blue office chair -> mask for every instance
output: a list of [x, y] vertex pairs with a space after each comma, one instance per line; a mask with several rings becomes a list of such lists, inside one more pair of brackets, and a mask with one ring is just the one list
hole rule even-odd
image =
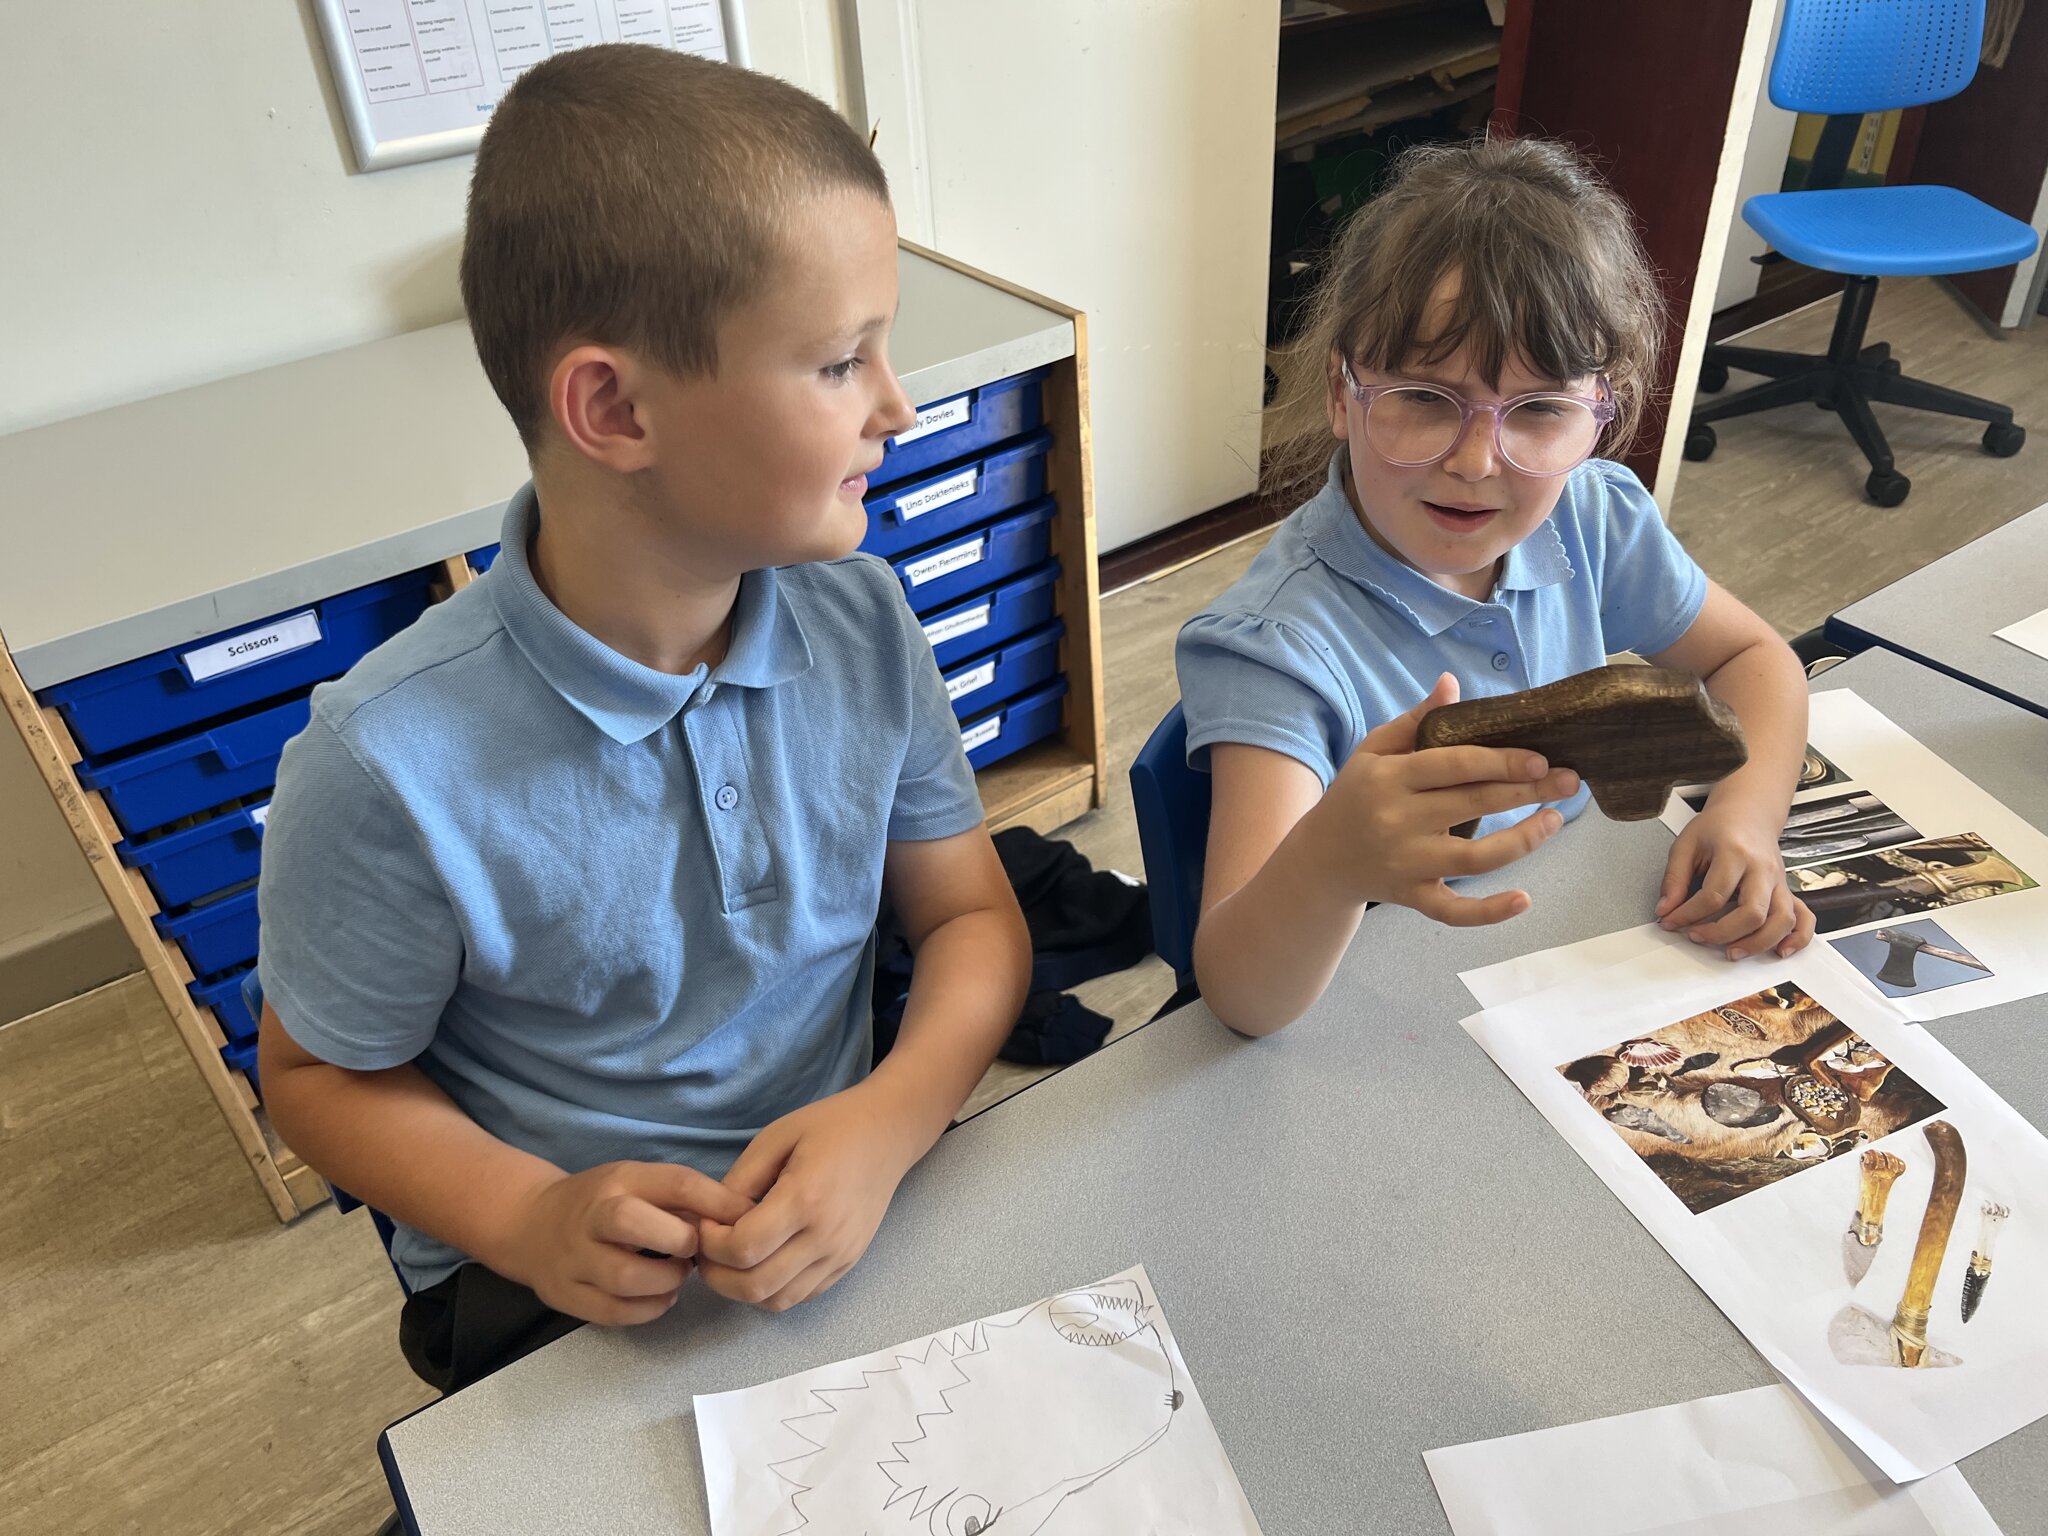
[[1188, 767], [1186, 757], [1187, 728], [1181, 706], [1176, 702], [1138, 753], [1130, 769], [1132, 797], [1149, 891], [1155, 951], [1173, 967], [1180, 993], [1194, 994], [1192, 950], [1199, 915], [1211, 800], [1210, 777]]
[[[1910, 492], [1871, 409], [1872, 400], [1988, 422], [1981, 446], [1996, 457], [2016, 454], [2026, 438], [2010, 407], [1904, 376], [1886, 344], [1865, 345], [1865, 333], [1879, 276], [1948, 274], [1989, 269], [2025, 260], [2038, 241], [2031, 227], [1954, 188], [1926, 184], [1781, 192], [1750, 197], [1742, 216], [1780, 254], [1811, 267], [1848, 276], [1828, 352], [1822, 357], [1737, 346], [1709, 346], [1700, 383], [1709, 393], [1724, 387], [1730, 368], [1765, 375], [1768, 381], [1696, 407], [1683, 448], [1687, 460], [1705, 460], [1717, 445], [1711, 423], [1805, 401], [1836, 411], [1871, 465], [1865, 495], [1878, 506], [1897, 506]], [[1789, 111], [1860, 115], [1943, 100], [1960, 92], [1976, 74], [1984, 24], [1985, 0], [1787, 0], [1769, 84], [1770, 100]]]
[[[374, 1208], [369, 1208], [373, 1226], [403, 1292], [410, 1297], [411, 1290], [391, 1253], [396, 1228], [389, 1217]], [[240, 985], [242, 997], [251, 1017], [261, 1020], [264, 1004], [264, 996], [258, 968], [252, 967], [244, 976]], [[337, 1211], [346, 1214], [364, 1204], [336, 1186], [331, 1186]]]

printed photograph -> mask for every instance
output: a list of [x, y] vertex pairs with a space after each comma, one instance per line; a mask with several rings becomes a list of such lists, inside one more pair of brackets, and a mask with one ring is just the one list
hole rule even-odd
[[1899, 997], [1931, 991], [1990, 976], [1992, 970], [1933, 921], [1925, 919], [1883, 927], [1828, 941], [1836, 951], [1888, 997]]
[[[1796, 792], [1801, 793], [1848, 782], [1847, 776], [1833, 763], [1809, 744], [1806, 748]], [[1677, 792], [1681, 800], [1696, 814], [1703, 808], [1712, 786], [1691, 785], [1680, 787]]]
[[1790, 888], [1814, 912], [1817, 933], [1829, 934], [1895, 918], [1909, 917], [1965, 902], [2036, 888], [2037, 882], [1976, 834], [1964, 833], [1916, 842], [1857, 857], [1808, 865], [1787, 871]]
[[1792, 804], [1780, 842], [1781, 855], [1788, 866], [1847, 856], [1918, 840], [1922, 835], [1880, 799], [1869, 791], [1852, 790]]
[[1787, 981], [1556, 1068], [1685, 1206], [1697, 1215], [1942, 1112], [1944, 1105], [1800, 988]]

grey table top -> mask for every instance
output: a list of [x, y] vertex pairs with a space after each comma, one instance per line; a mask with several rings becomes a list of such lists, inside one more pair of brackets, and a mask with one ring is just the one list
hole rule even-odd
[[2048, 714], [2048, 661], [1995, 636], [1996, 631], [2048, 608], [2048, 506], [2042, 506], [1840, 611], [1829, 623], [1837, 638], [1860, 638], [1881, 644], [2038, 712]]
[[[1764, 1362], [1456, 1024], [1472, 1007], [1456, 971], [1644, 921], [1670, 839], [1660, 825], [1585, 818], [1519, 869], [1535, 908], [1497, 930], [1449, 931], [1398, 908], [1373, 912], [1320, 1005], [1277, 1037], [1235, 1038], [1198, 1003], [953, 1130], [906, 1181], [868, 1257], [830, 1294], [779, 1318], [725, 1304], [694, 1286], [667, 1319], [639, 1330], [584, 1329], [390, 1429], [386, 1444], [422, 1531], [437, 1536], [522, 1532], [705, 1532], [706, 1515], [690, 1399], [864, 1353], [1144, 1262], [1251, 1503], [1267, 1533], [1444, 1531], [1421, 1453], [1429, 1448], [1694, 1399], [1772, 1381]], [[1852, 687], [2023, 815], [2048, 822], [2048, 722], [1881, 650], [1829, 671], [1817, 688]], [[1936, 1032], [2035, 1125], [2048, 1125], [2048, 1004], [2036, 999], [1941, 1023]], [[2048, 1422], [1972, 1456], [1964, 1470], [2009, 1536], [2048, 1530]]]
[[[455, 322], [147, 399], [0, 439], [0, 631], [29, 686], [39, 688], [266, 616], [497, 541], [505, 499], [528, 477], [524, 450], [479, 367], [464, 322]], [[891, 356], [913, 400], [928, 403], [1074, 353], [1072, 319], [909, 251], [899, 252], [900, 310]]]

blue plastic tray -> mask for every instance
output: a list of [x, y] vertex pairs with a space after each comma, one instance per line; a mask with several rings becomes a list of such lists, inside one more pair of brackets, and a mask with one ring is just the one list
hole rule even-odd
[[915, 612], [928, 613], [970, 593], [983, 590], [1046, 560], [1051, 552], [1051, 533], [1056, 504], [1045, 498], [982, 529], [974, 530], [916, 551], [891, 563]]
[[500, 547], [497, 543], [469, 552], [466, 557], [469, 565], [476, 574], [480, 575], [488, 571], [498, 556]]
[[242, 991], [242, 982], [248, 971], [242, 970], [210, 983], [192, 983], [188, 989], [197, 1003], [213, 1010], [224, 1032], [232, 1042], [254, 1042], [258, 1032], [258, 1021], [249, 1010]]
[[[58, 707], [83, 753], [98, 757], [234, 712], [347, 671], [358, 659], [414, 621], [429, 604], [431, 572], [416, 571], [63, 683], [44, 689], [44, 699]], [[227, 654], [238, 645], [248, 650], [247, 659]], [[215, 663], [232, 669], [206, 676]]]
[[115, 848], [125, 865], [141, 870], [162, 907], [179, 907], [258, 877], [263, 825], [268, 809], [267, 800], [262, 805], [231, 811], [196, 825], [142, 844], [124, 840]]
[[[882, 464], [872, 477], [874, 485], [892, 484], [938, 466], [981, 453], [1002, 442], [1038, 428], [1043, 420], [1043, 383], [1050, 370], [1041, 368], [919, 407], [919, 424], [888, 443]], [[949, 423], [933, 428], [934, 419]]]
[[860, 548], [889, 560], [1015, 509], [1046, 494], [1046, 454], [1051, 444], [1051, 432], [1042, 430], [1019, 442], [943, 471], [870, 494], [865, 501], [869, 528]]
[[963, 724], [962, 739], [970, 765], [978, 770], [1015, 753], [1058, 732], [1061, 720], [1061, 701], [1069, 690], [1066, 678], [1057, 677], [996, 710]]
[[206, 979], [247, 964], [257, 957], [259, 926], [256, 889], [252, 888], [195, 908], [181, 915], [159, 915], [153, 920], [160, 933], [180, 944], [195, 975]]
[[80, 765], [80, 784], [103, 794], [123, 830], [134, 835], [273, 786], [279, 757], [286, 742], [306, 727], [310, 714], [309, 699], [303, 697], [113, 762]]
[[256, 1042], [252, 1039], [246, 1042], [231, 1042], [222, 1049], [222, 1058], [231, 1071], [239, 1071], [245, 1074], [257, 1096], [261, 1098], [261, 1087], [258, 1075]]
[[947, 669], [943, 675], [956, 717], [964, 720], [987, 711], [1052, 678], [1059, 671], [1059, 649], [1065, 630], [1063, 621], [1055, 620], [1052, 624]]
[[919, 618], [942, 671], [963, 660], [1015, 638], [1053, 619], [1057, 604], [1058, 560], [1051, 561], [990, 591]]

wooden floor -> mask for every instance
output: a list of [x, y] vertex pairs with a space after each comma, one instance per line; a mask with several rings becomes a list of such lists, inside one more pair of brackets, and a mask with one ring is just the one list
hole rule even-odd
[[[389, 1510], [372, 1449], [377, 1429], [428, 1400], [394, 1345], [399, 1293], [363, 1211], [343, 1218], [327, 1207], [287, 1229], [275, 1225], [146, 983], [137, 976], [0, 1030], [0, 1534], [285, 1532], [367, 1536]], [[1805, 407], [1726, 426], [1715, 459], [1684, 470], [1673, 523], [1704, 566], [1788, 633], [2048, 499], [2048, 437], [2006, 462], [1982, 456], [1968, 424], [1880, 409], [1915, 492], [1903, 508], [1883, 512], [1860, 500], [1861, 464], [1833, 416]], [[1239, 574], [1265, 540], [1262, 535], [1104, 600], [1105, 653], [1114, 767], [1112, 803], [1067, 833], [1099, 867], [1141, 868], [1123, 780], [1130, 757], [1175, 696], [1170, 654], [1177, 625]], [[1937, 284], [1907, 281], [1881, 292], [1871, 334], [1891, 340], [1908, 372], [2005, 400], [2048, 433], [2048, 325], [2003, 342], [1983, 334]], [[1125, 1030], [1149, 1018], [1172, 984], [1157, 961], [1083, 990]], [[1824, 342], [1828, 316], [1811, 313], [1777, 323], [1755, 344], [1805, 348]], [[989, 1103], [1043, 1075], [999, 1065], [969, 1107]]]

